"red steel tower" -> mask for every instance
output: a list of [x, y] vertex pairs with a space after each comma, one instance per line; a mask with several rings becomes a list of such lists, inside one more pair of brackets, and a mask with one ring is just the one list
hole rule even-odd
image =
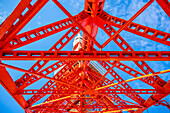
[[[124, 111], [127, 111], [131, 113], [141, 113], [153, 105], [162, 105], [167, 107], [170, 109], [169, 103], [162, 99], [170, 94], [170, 81], [166, 81], [160, 78], [159, 75], [170, 72], [170, 70], [155, 71], [144, 61], [170, 61], [170, 51], [137, 51], [128, 44], [120, 34], [122, 30], [126, 31], [165, 45], [170, 46], [170, 33], [168, 33], [135, 23], [132, 21], [136, 18], [147, 8], [154, 2], [157, 2], [170, 18], [170, 2], [167, 0], [150, 0], [133, 16], [128, 20], [126, 20], [110, 15], [103, 10], [105, 2], [105, 0], [85, 0], [84, 10], [75, 16], [71, 15], [57, 0], [51, 0], [69, 17], [67, 18], [26, 32], [19, 33], [23, 28], [41, 9], [49, 0], [37, 0], [32, 3], [32, 0], [21, 0], [20, 2], [14, 10], [9, 16], [0, 26], [0, 77], [0, 83], [24, 110], [27, 113], [61, 113], [76, 112], [85, 113], [83, 112], [109, 113], [113, 112], [120, 113]], [[17, 49], [67, 29], [70, 29], [47, 51], [35, 51], [17, 50]], [[29, 69], [25, 69], [21, 67], [14, 66], [4, 63], [3, 60], [34, 60], [37, 62]], [[105, 42], [99, 43], [96, 39], [99, 27], [110, 37]], [[139, 80], [153, 88], [134, 89], [129, 82]], [[14, 81], [6, 68], [10, 68], [24, 73], [18, 80]], [[123, 51], [104, 51], [104, 49], [111, 41], [114, 41]], [[38, 89], [30, 89], [27, 87], [33, 85], [43, 78], [49, 80], [48, 82]], [[61, 50], [75, 37], [72, 51], [65, 51]], [[141, 69], [141, 72], [125, 64], [120, 61], [133, 61], [134, 64]], [[123, 74], [115, 72], [115, 68], [133, 77], [132, 79], [124, 80]], [[47, 95], [49, 95], [44, 102], [37, 104], [36, 103]], [[141, 94], [146, 95], [152, 95], [146, 99], [142, 98]], [[32, 95], [28, 100], [23, 95]], [[48, 76], [51, 72], [55, 72], [53, 77]], [[46, 66], [50, 61], [54, 61], [54, 63], [48, 66]], [[83, 36], [81, 36], [76, 34], [83, 32]], [[130, 99], [124, 98], [121, 95], [128, 97]], [[116, 31], [114, 27], [119, 28]]]

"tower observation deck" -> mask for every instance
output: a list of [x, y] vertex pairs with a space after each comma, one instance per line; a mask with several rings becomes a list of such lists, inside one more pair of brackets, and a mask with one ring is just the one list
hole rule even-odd
[[[84, 6], [78, 3], [80, 0], [72, 0], [65, 2], [61, 0], [18, 0], [18, 4], [12, 12], [0, 25], [0, 83], [3, 87], [17, 103], [25, 113], [124, 113], [146, 113], [148, 110], [154, 112], [154, 110], [161, 113], [170, 111], [170, 106], [168, 99], [170, 92], [170, 81], [169, 77], [170, 71], [170, 31], [167, 26], [170, 26], [170, 4], [169, 0], [125, 0], [116, 1], [110, 0], [83, 0]], [[75, 5], [81, 6], [79, 10], [84, 7], [76, 16], [71, 8], [75, 8]], [[44, 24], [47, 20], [56, 21], [49, 24]], [[0, 97], [0, 101], [6, 96], [2, 93], [2, 97]], [[5, 104], [9, 108], [14, 105]], [[158, 14], [158, 18], [151, 17]], [[162, 22], [153, 22], [157, 19]], [[128, 15], [123, 14], [129, 11]], [[121, 15], [124, 18], [116, 17]], [[117, 12], [116, 8], [120, 8]], [[48, 12], [50, 8], [52, 11]], [[160, 26], [155, 27], [156, 24]], [[74, 4], [71, 2], [77, 2]], [[0, 110], [6, 108], [0, 108]], [[141, 22], [146, 22], [146, 24]]]

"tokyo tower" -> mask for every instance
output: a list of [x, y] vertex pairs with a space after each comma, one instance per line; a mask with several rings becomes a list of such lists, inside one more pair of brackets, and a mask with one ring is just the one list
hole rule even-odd
[[[123, 19], [110, 14], [104, 9], [106, 2], [105, 0], [84, 0], [84, 9], [76, 15], [72, 15], [70, 12], [60, 0], [21, 0], [13, 11], [0, 25], [0, 83], [4, 88], [24, 110], [27, 113], [112, 113], [121, 113], [125, 112], [134, 113], [142, 113], [147, 111], [147, 109], [153, 106], [160, 106], [170, 110], [170, 103], [165, 99], [170, 93], [170, 79], [167, 80], [170, 73], [169, 65], [167, 64], [166, 70], [154, 70], [151, 62], [155, 62], [155, 64], [159, 62], [170, 62], [170, 53], [169, 49], [170, 43], [170, 33], [152, 28], [133, 21], [137, 18], [154, 3], [158, 4], [169, 18], [170, 19], [170, 0], [146, 0], [145, 4], [132, 16], [127, 19]], [[63, 12], [68, 18], [58, 20], [52, 23], [24, 31], [23, 29], [29, 24], [29, 22], [50, 2]], [[130, 36], [136, 36], [167, 47], [168, 49], [155, 51], [156, 50], [140, 50], [135, 46], [127, 41], [128, 33], [133, 34]], [[139, 47], [139, 39], [131, 38]], [[41, 41], [44, 43], [40, 46], [37, 42]], [[56, 13], [57, 17], [60, 18], [60, 13]], [[49, 49], [45, 46], [51, 44]], [[41, 47], [40, 50], [33, 47]], [[108, 36], [105, 39], [104, 34]], [[47, 40], [51, 40], [50, 44]], [[101, 32], [102, 35], [97, 35]], [[70, 1], [68, 0], [68, 5]], [[166, 78], [161, 76], [166, 76]]]

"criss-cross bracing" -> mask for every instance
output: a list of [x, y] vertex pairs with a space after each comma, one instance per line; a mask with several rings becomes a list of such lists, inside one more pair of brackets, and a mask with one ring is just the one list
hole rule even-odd
[[[170, 61], [170, 51], [137, 51], [128, 44], [120, 34], [122, 30], [126, 31], [165, 45], [170, 47], [170, 33], [168, 33], [135, 23], [132, 21], [136, 18], [147, 8], [154, 2], [157, 2], [170, 18], [170, 4], [168, 0], [150, 0], [133, 16], [128, 20], [126, 20], [110, 15], [103, 10], [105, 2], [105, 0], [85, 0], [84, 10], [74, 16], [70, 14], [58, 0], [52, 0], [54, 4], [58, 6], [68, 17], [68, 18], [25, 32], [19, 33], [23, 28], [46, 4], [50, 0], [38, 0], [32, 3], [32, 0], [21, 0], [15, 9], [9, 16], [0, 26], [0, 83], [24, 110], [27, 113], [60, 113], [77, 112], [82, 113], [87, 112], [108, 113], [115, 112], [120, 113], [126, 111], [130, 113], [141, 113], [153, 105], [162, 105], [167, 107], [170, 109], [169, 103], [162, 99], [170, 94], [170, 80], [166, 82], [158, 75], [166, 73], [169, 74], [170, 70], [155, 71], [144, 61]], [[43, 51], [29, 51], [18, 49], [24, 46], [65, 30], [68, 29], [65, 33], [49, 50]], [[29, 61], [33, 60], [37, 62], [29, 69], [10, 65], [3, 62], [5, 60], [25, 60]], [[74, 44], [73, 51], [62, 50], [79, 32], [83, 32], [83, 36], [74, 40], [83, 40]], [[105, 42], [99, 43], [96, 39], [99, 27], [110, 37]], [[18, 80], [14, 81], [6, 68], [17, 70], [25, 73]], [[142, 89], [135, 89], [128, 83], [139, 80], [151, 87]], [[103, 51], [104, 49], [111, 41], [115, 42], [123, 51], [110, 51], [112, 50]], [[28, 89], [27, 86], [32, 86], [42, 78], [48, 80], [48, 82], [38, 89]], [[122, 61], [132, 61], [142, 71], [139, 71], [121, 62]], [[116, 72], [115, 68], [120, 70], [132, 77], [132, 79], [124, 80], [123, 75], [125, 74]], [[146, 99], [142, 98], [141, 94], [146, 95], [152, 95]], [[45, 97], [47, 97], [45, 101], [41, 103], [38, 101]], [[32, 95], [28, 100], [23, 95]], [[51, 65], [45, 66], [51, 61], [56, 62]], [[53, 77], [47, 76], [53, 72], [55, 73]], [[114, 30], [116, 26], [119, 30]]]

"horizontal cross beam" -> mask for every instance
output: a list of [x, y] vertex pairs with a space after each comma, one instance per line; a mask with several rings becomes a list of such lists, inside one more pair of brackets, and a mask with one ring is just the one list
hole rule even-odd
[[[135, 108], [141, 108], [139, 106], [133, 105], [127, 105], [123, 106], [119, 105], [83, 105], [83, 108], [87, 108], [85, 109], [90, 108], [95, 108], [93, 109], [100, 108], [109, 108], [120, 109]], [[55, 109], [53, 108], [60, 109], [64, 109], [70, 106], [66, 105], [68, 106], [64, 105], [60, 105], [62, 106], [48, 106], [48, 107], [46, 106], [42, 106], [30, 107], [31, 110], [42, 109]], [[80, 107], [80, 105], [76, 105], [74, 106]]]
[[[87, 93], [88, 95], [88, 92], [93, 93], [93, 92], [97, 94], [133, 94], [131, 93], [136, 94], [161, 94], [165, 93], [165, 92], [153, 89], [130, 89], [132, 90], [124, 89], [108, 89], [106, 90], [92, 91], [88, 91]], [[17, 94], [29, 95], [36, 94], [40, 95], [43, 94], [80, 94], [80, 93], [84, 91], [82, 90], [49, 90], [51, 89], [46, 90], [30, 89], [28, 90], [22, 90], [17, 92]]]
[[131, 52], [117, 51], [0, 51], [0, 60], [111, 60], [130, 61], [140, 61], [138, 60], [145, 61], [170, 61], [170, 51], [149, 51], [135, 51]]

